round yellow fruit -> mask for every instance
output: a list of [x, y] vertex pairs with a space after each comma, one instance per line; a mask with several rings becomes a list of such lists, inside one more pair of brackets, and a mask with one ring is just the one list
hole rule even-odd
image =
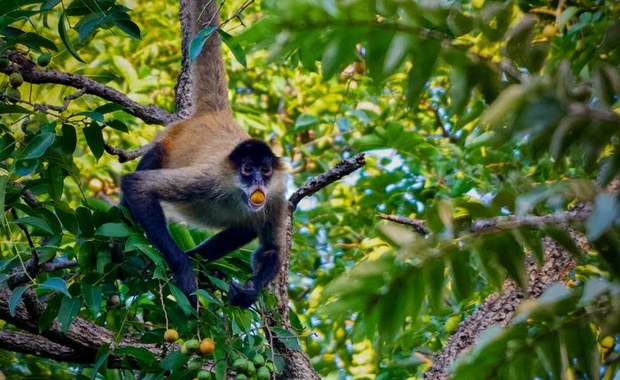
[[548, 24], [543, 28], [543, 32], [542, 32], [545, 37], [550, 38], [554, 37], [556, 34], [556, 28], [554, 25]]
[[88, 189], [93, 192], [96, 193], [102, 190], [103, 188], [103, 181], [98, 178], [92, 178], [88, 183]]
[[213, 339], [209, 338], [205, 338], [200, 342], [199, 349], [200, 353], [203, 355], [209, 355], [213, 353], [215, 348], [215, 345]]
[[164, 340], [167, 342], [171, 343], [176, 341], [179, 339], [179, 335], [176, 329], [167, 329], [164, 333]]
[[258, 190], [257, 190], [253, 192], [250, 197], [251, 202], [256, 205], [260, 205], [264, 203], [265, 201], [265, 195], [262, 191]]

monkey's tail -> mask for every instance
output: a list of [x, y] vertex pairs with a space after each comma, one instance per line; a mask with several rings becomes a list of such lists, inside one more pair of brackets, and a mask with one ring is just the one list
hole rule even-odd
[[[225, 70], [222, 58], [220, 37], [216, 29], [207, 39], [201, 52], [193, 63], [191, 76], [193, 104], [193, 110], [195, 114], [206, 112], [214, 112], [230, 109], [230, 102], [228, 98], [228, 88]], [[220, 27], [218, 0], [184, 0], [190, 8], [192, 31], [192, 39], [202, 29], [209, 26]]]

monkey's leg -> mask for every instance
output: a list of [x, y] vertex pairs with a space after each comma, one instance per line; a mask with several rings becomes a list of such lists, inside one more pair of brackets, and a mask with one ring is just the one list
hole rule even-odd
[[257, 234], [255, 230], [238, 227], [230, 227], [213, 236], [198, 246], [188, 251], [187, 250], [187, 255], [201, 254], [207, 261], [213, 261], [218, 259], [240, 247], [245, 245], [256, 238]]
[[205, 180], [195, 173], [200, 173], [197, 168], [173, 169], [144, 170], [128, 174], [123, 177], [121, 186], [123, 191], [123, 203], [130, 211], [134, 219], [145, 231], [149, 241], [157, 247], [164, 257], [173, 274], [175, 285], [181, 289], [195, 304], [195, 298], [189, 295], [197, 289], [197, 282], [189, 258], [174, 242], [168, 230], [164, 212], [159, 201], [183, 201], [201, 195], [196, 193], [199, 188], [195, 183]]
[[279, 270], [281, 264], [278, 250], [275, 248], [267, 248], [261, 247], [255, 251], [253, 258], [253, 267], [254, 269], [252, 277], [242, 287], [238, 284], [234, 282], [230, 283], [229, 292], [230, 303], [237, 306], [248, 307], [252, 305], [256, 300], [260, 291], [275, 277]]

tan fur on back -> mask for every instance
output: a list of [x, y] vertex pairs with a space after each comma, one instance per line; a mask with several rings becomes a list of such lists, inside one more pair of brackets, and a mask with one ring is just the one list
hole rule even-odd
[[[230, 111], [224, 110], [211, 113], [196, 115], [190, 119], [179, 121], [169, 125], [159, 140], [163, 145], [166, 153], [163, 168], [171, 168], [206, 165], [210, 167], [220, 167], [228, 154], [233, 150], [236, 145], [250, 137], [233, 119]], [[204, 147], [210, 146], [208, 150]]]

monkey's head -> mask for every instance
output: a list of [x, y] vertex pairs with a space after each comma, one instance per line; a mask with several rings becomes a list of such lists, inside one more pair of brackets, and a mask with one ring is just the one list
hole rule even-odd
[[258, 211], [266, 204], [269, 193], [270, 184], [275, 171], [279, 170], [281, 166], [279, 158], [274, 154], [267, 144], [259, 140], [251, 139], [238, 144], [228, 157], [236, 172], [236, 182], [242, 191], [243, 199], [251, 211]]

